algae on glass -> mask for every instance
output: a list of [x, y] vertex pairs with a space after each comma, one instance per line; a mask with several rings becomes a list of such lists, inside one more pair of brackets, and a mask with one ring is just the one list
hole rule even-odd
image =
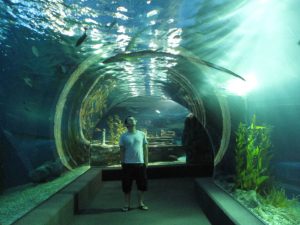
[[112, 145], [118, 145], [121, 134], [125, 132], [126, 130], [125, 125], [124, 127], [123, 123], [118, 115], [113, 115], [115, 116], [109, 116], [107, 121], [108, 129], [109, 127], [110, 140]]

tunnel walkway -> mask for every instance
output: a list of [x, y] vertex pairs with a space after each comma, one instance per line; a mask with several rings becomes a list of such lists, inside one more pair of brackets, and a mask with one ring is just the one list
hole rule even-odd
[[95, 197], [85, 209], [80, 211], [74, 218], [72, 225], [123, 225], [127, 224], [132, 225], [182, 225], [186, 224], [201, 225], [211, 224], [210, 223], [198, 204], [195, 195], [194, 180], [191, 178], [177, 178], [173, 179], [157, 179], [149, 180], [149, 190], [145, 196], [145, 202], [149, 208], [148, 212], [137, 209], [137, 195], [136, 188], [133, 189], [131, 206], [133, 209], [127, 212], [122, 212], [121, 208], [123, 205], [123, 195], [121, 191], [121, 186], [120, 181], [109, 181], [103, 182], [101, 188]]

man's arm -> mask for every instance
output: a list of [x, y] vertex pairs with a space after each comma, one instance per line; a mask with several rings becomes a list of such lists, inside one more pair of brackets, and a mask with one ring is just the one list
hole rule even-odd
[[143, 147], [144, 162], [147, 167], [148, 165], [148, 145], [146, 144], [144, 144]]
[[122, 164], [124, 162], [125, 148], [124, 146], [120, 145], [120, 158]]

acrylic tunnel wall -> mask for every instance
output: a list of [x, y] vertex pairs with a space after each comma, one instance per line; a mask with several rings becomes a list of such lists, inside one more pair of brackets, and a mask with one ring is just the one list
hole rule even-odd
[[[267, 223], [272, 224], [270, 214], [276, 214], [281, 224], [299, 224], [299, 200], [296, 196], [300, 194], [299, 105], [300, 67], [297, 60], [300, 55], [300, 34], [298, 9], [300, 5], [296, 0], [280, 2], [274, 0], [234, 1], [183, 0], [173, 1], [129, 0], [115, 1], [74, 1], [68, 0], [38, 1], [0, 0], [1, 14], [0, 46], [1, 54], [0, 94], [1, 98], [0, 107], [1, 121], [0, 187], [4, 197], [12, 189], [29, 185], [36, 181], [43, 182], [58, 179], [67, 171], [73, 171], [91, 162], [91, 152], [117, 151], [117, 147], [110, 149], [112, 137], [108, 123], [121, 129], [120, 122], [129, 114], [138, 117], [138, 125], [145, 130], [154, 141], [160, 140], [162, 133], [172, 136], [173, 144], [190, 149], [189, 153], [184, 152], [184, 163], [211, 163], [214, 167], [214, 176], [216, 183]], [[100, 155], [99, 159], [103, 165], [110, 160], [117, 162], [117, 155]], [[172, 153], [165, 156], [179, 161], [180, 156]], [[103, 142], [105, 131], [107, 143]], [[165, 154], [162, 149], [160, 157]]]

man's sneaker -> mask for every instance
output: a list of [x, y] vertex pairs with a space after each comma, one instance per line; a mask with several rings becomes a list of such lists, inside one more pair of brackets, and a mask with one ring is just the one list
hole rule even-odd
[[139, 208], [141, 210], [148, 210], [149, 208], [145, 205], [140, 205]]
[[130, 207], [128, 206], [124, 206], [122, 209], [123, 212], [126, 212], [130, 210]]

